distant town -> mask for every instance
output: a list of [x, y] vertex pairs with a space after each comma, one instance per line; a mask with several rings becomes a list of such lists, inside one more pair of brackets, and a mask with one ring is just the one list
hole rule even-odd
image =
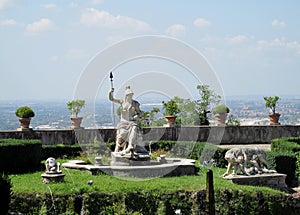
[[[31, 124], [32, 128], [37, 130], [58, 129], [66, 129], [70, 128], [70, 120], [69, 118], [70, 114], [66, 107], [66, 102], [62, 101], [6, 101], [2, 100], [0, 103], [0, 130], [16, 130], [19, 126], [18, 118], [15, 114], [15, 112], [18, 107], [26, 105], [31, 107], [35, 112], [35, 116], [32, 120]], [[247, 96], [245, 97], [231, 97], [226, 99], [226, 103], [230, 110], [230, 114], [240, 121], [241, 125], [265, 125], [269, 124], [268, 114], [269, 110], [265, 107], [265, 103], [262, 96]], [[300, 125], [300, 96], [288, 96], [286, 97], [282, 97], [279, 101], [277, 111], [281, 114], [280, 123], [284, 125]], [[110, 127], [114, 126], [113, 121], [113, 117], [117, 123], [119, 119], [117, 115], [113, 116], [112, 111], [112, 104], [108, 101], [104, 100], [96, 103], [94, 109], [91, 113], [94, 115], [86, 116], [85, 114], [86, 119], [93, 118], [95, 122], [93, 126], [87, 125], [87, 128], [96, 127]], [[145, 101], [141, 102], [141, 109], [145, 111], [150, 111], [153, 107], [157, 107], [161, 109], [161, 101], [152, 101]], [[210, 122], [212, 126], [215, 123], [214, 116], [210, 114]], [[156, 118], [163, 118], [162, 113], [157, 113]]]

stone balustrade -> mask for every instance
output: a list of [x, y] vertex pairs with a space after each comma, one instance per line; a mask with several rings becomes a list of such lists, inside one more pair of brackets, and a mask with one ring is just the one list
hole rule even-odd
[[[228, 126], [224, 127], [212, 126], [201, 126], [179, 127], [157, 127], [143, 128], [143, 140], [169, 140], [192, 141], [208, 141], [221, 140], [221, 144], [268, 144], [272, 139], [282, 137], [293, 137], [300, 136], [300, 125], [279, 125], [277, 126], [261, 125], [255, 126]], [[0, 138], [32, 139], [41, 139], [43, 144], [68, 144], [68, 145], [76, 143], [78, 139], [81, 139], [81, 135], [85, 135], [85, 139], [92, 140], [96, 139], [99, 141], [111, 142], [115, 141], [116, 130], [112, 128], [101, 128], [99, 129], [84, 129], [76, 131], [71, 129], [63, 130], [44, 130], [12, 131], [14, 130], [6, 131], [0, 131]]]

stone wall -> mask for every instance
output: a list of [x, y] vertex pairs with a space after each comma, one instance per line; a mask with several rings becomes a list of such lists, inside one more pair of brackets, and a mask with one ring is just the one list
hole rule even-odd
[[[175, 127], [171, 128], [161, 127], [143, 128], [143, 140], [169, 140], [192, 141], [202, 141], [217, 142], [221, 139], [221, 144], [263, 144], [270, 143], [271, 139], [282, 137], [293, 137], [300, 136], [300, 126], [294, 125], [286, 125], [272, 126], [267, 125], [263, 126], [234, 126], [230, 127], [204, 126], [180, 127]], [[115, 141], [115, 136], [116, 132], [115, 129], [84, 129], [75, 131], [70, 129], [71, 130], [41, 130], [19, 131], [0, 131], [0, 138], [32, 139], [41, 139], [43, 144], [72, 144], [76, 143], [78, 139], [86, 142], [95, 140], [108, 142]]]

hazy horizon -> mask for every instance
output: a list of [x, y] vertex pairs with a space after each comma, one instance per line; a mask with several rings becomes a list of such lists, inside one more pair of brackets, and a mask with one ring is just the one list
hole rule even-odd
[[[148, 89], [132, 86], [138, 96], [153, 91], [169, 97], [185, 93], [193, 97], [197, 96], [196, 85], [210, 83], [209, 75], [213, 75], [215, 84], [224, 97], [255, 95], [271, 96], [300, 95], [299, 74], [300, 62], [300, 21], [299, 17], [300, 1], [263, 1], [253, 0], [239, 1], [235, 0], [221, 1], [160, 1], [156, 0], [150, 1], [93, 0], [83, 1], [72, 0], [68, 1], [51, 0], [47, 1], [30, 1], [0, 0], [0, 32], [1, 36], [0, 63], [1, 71], [0, 100], [67, 100], [72, 100], [87, 69], [98, 59], [91, 81], [97, 79], [98, 83], [94, 90], [96, 95], [95, 99], [106, 98], [110, 87], [109, 73], [114, 72], [114, 86], [123, 96], [123, 86], [128, 83], [133, 83], [143, 86], [147, 85]], [[137, 58], [129, 58], [116, 64], [112, 67], [106, 68], [116, 58], [128, 55], [133, 49], [137, 52], [143, 49], [143, 42], [126, 49], [121, 49], [110, 53], [114, 46], [132, 38], [138, 38], [143, 36], [154, 36], [177, 41], [184, 47], [188, 47], [202, 56], [203, 60], [210, 68], [210, 73], [191, 69], [192, 67], [168, 56], [183, 50], [169, 46], [168, 53], [163, 55], [166, 51], [162, 44], [153, 45], [150, 49], [156, 50], [155, 55], [141, 55]], [[103, 52], [109, 53], [108, 58], [100, 57]], [[183, 54], [188, 60], [193, 55]], [[173, 82], [165, 82], [170, 78]], [[105, 67], [96, 67], [101, 64]]]

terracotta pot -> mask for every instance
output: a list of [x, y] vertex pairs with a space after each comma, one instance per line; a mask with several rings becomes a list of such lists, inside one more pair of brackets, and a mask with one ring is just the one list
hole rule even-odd
[[228, 114], [226, 113], [223, 113], [219, 114], [215, 114], [215, 116], [217, 120], [217, 125], [225, 125], [225, 124], [227, 117]]
[[24, 129], [22, 128], [28, 129], [30, 125], [31, 119], [32, 118], [19, 118], [19, 122], [20, 122], [21, 129]]
[[279, 121], [278, 123], [280, 116], [280, 114], [276, 113], [274, 114], [269, 114], [270, 124], [271, 125], [280, 125]]
[[175, 126], [176, 120], [177, 117], [175, 116], [165, 116], [165, 117], [167, 124], [168, 127], [172, 127]]
[[74, 129], [79, 128], [81, 128], [82, 119], [84, 118], [81, 117], [70, 117], [72, 125], [73, 130]]

